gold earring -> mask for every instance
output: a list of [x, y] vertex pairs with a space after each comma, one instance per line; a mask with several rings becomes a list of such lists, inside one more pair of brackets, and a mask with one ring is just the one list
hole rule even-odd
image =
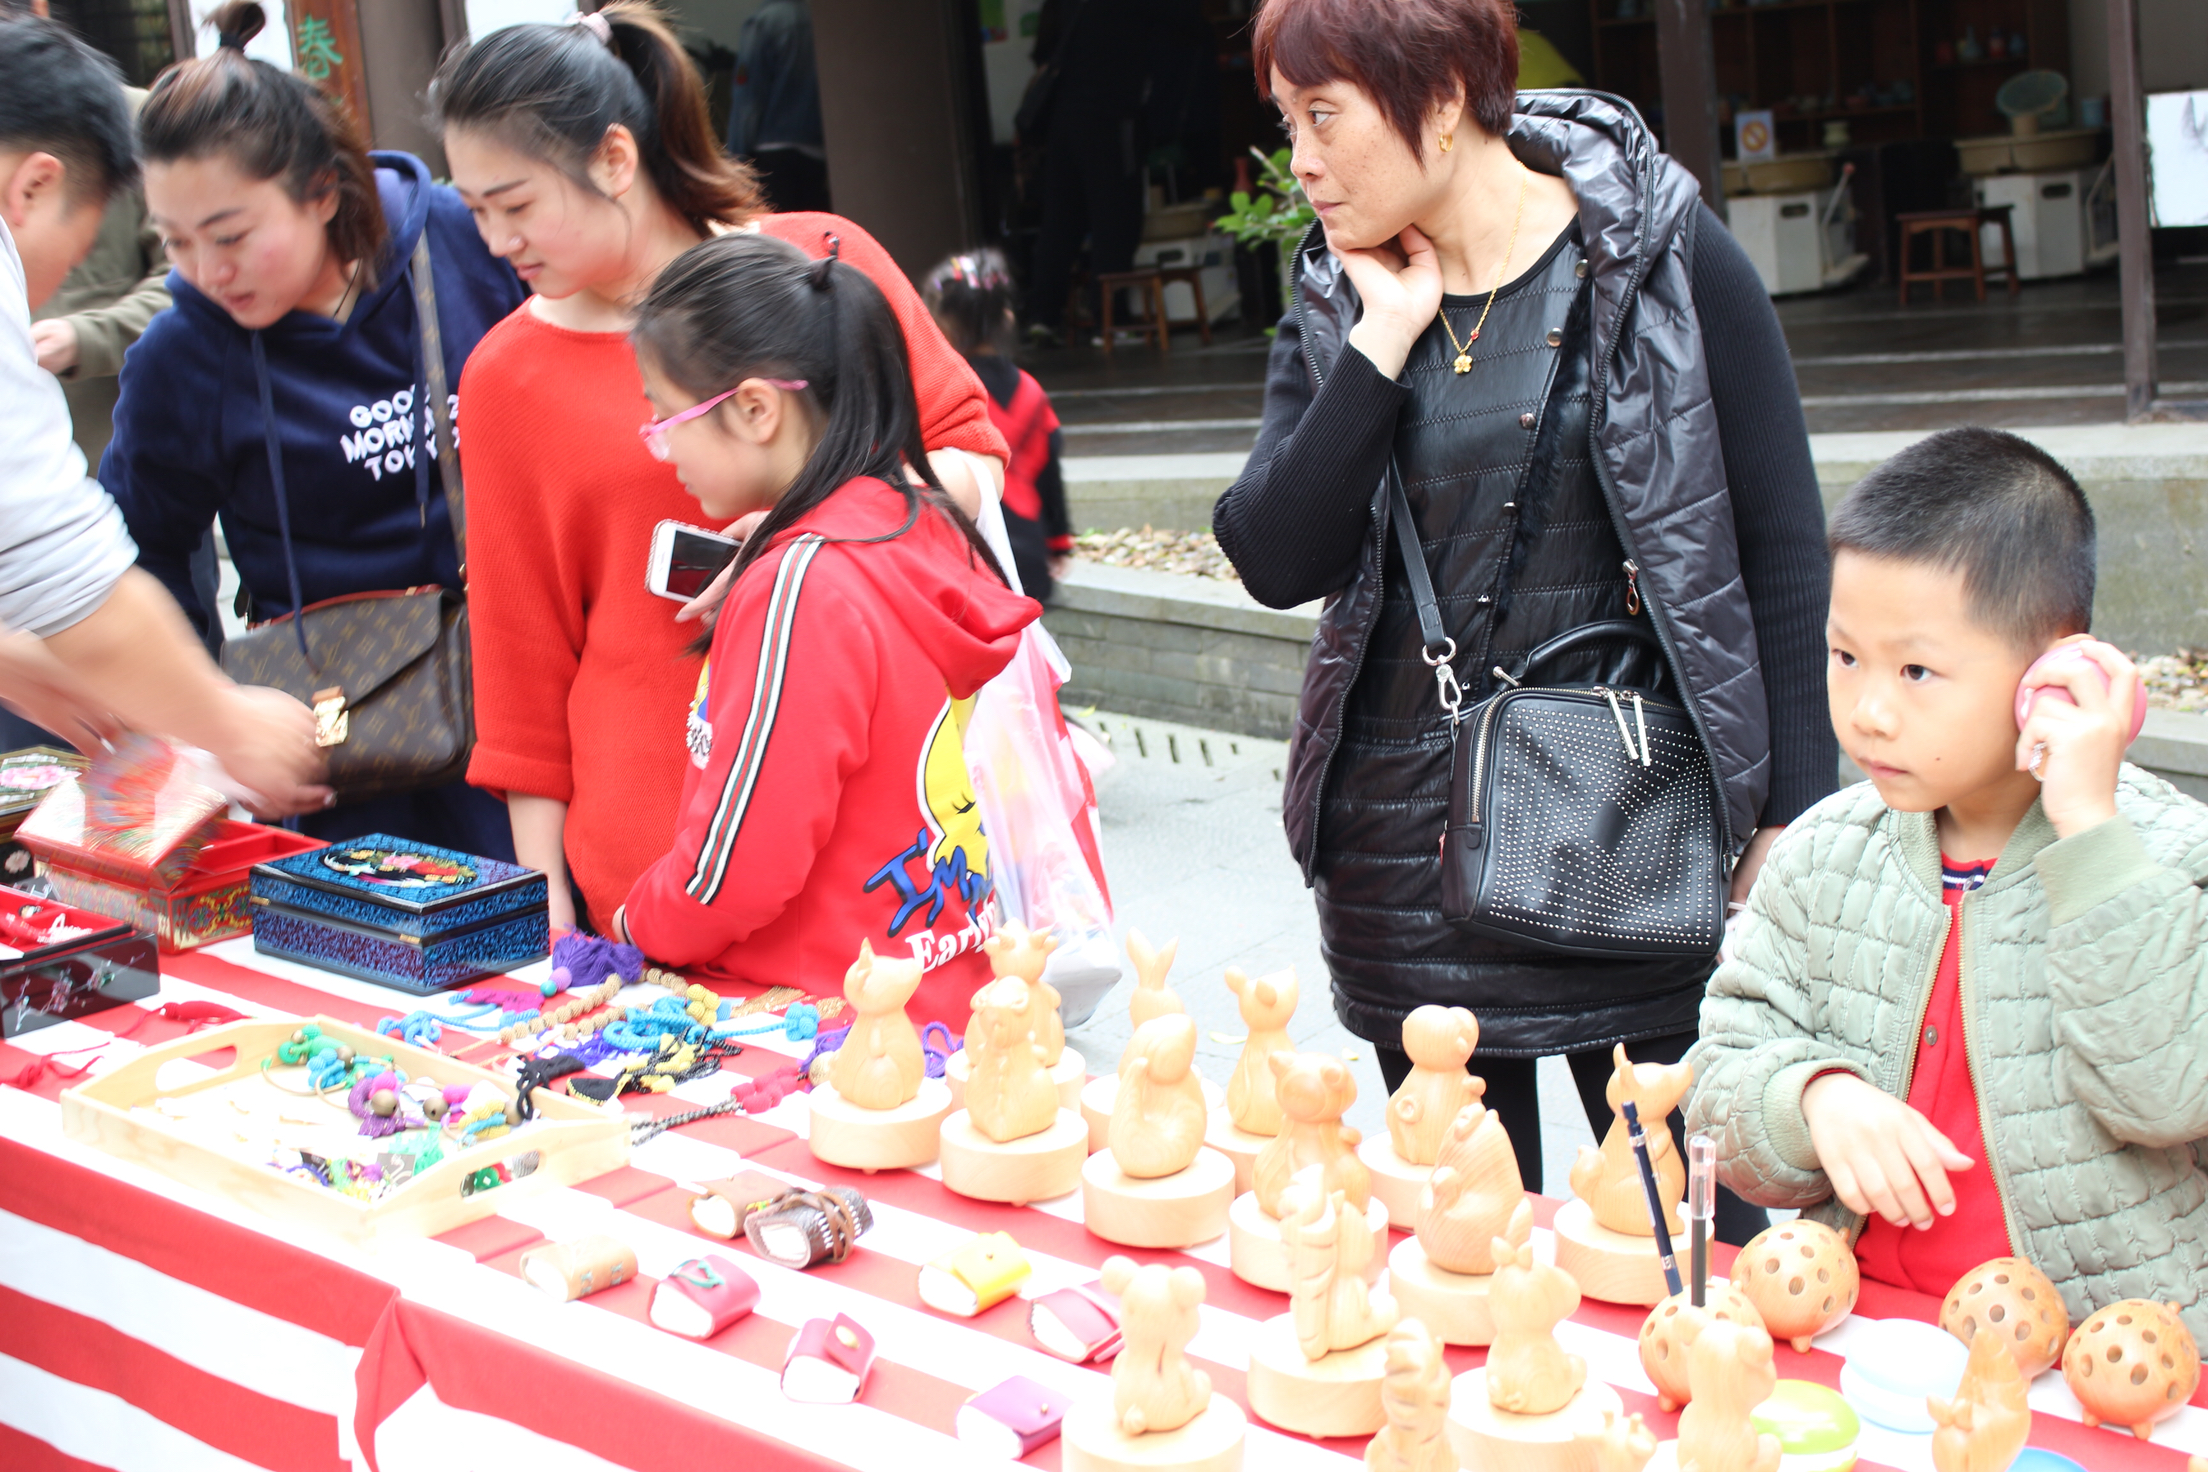
[[1441, 152], [1445, 154], [1449, 152], [1453, 145], [1453, 134], [1442, 134], [1439, 139], [1439, 147]]

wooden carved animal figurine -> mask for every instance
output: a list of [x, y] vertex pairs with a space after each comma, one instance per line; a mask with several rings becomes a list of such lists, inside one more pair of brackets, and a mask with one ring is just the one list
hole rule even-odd
[[1283, 1199], [1282, 1236], [1291, 1253], [1291, 1318], [1303, 1356], [1314, 1363], [1334, 1351], [1358, 1348], [1394, 1328], [1400, 1314], [1392, 1296], [1370, 1288], [1363, 1275], [1376, 1250], [1370, 1227], [1362, 1211], [1348, 1206], [1344, 1194], [1326, 1189], [1324, 1168], [1315, 1164], [1300, 1171]]
[[1042, 978], [1049, 958], [1059, 944], [1048, 931], [1032, 932], [1018, 922], [1007, 920], [983, 944], [995, 977], [1017, 976], [1028, 984], [1036, 999], [1033, 1015], [1035, 1040], [1042, 1048], [1045, 1069], [1057, 1067], [1065, 1047], [1060, 994]]
[[1371, 1201], [1370, 1171], [1354, 1152], [1361, 1132], [1341, 1124], [1341, 1116], [1357, 1097], [1354, 1078], [1344, 1061], [1327, 1055], [1310, 1055], [1276, 1052], [1267, 1059], [1284, 1119], [1281, 1132], [1265, 1145], [1253, 1163], [1254, 1191], [1260, 1209], [1277, 1220], [1282, 1215], [1281, 1198], [1295, 1176], [1311, 1165], [1325, 1166], [1327, 1190], [1343, 1192], [1355, 1211], [1363, 1212]]
[[1227, 1086], [1227, 1108], [1235, 1125], [1251, 1135], [1277, 1136], [1284, 1122], [1268, 1060], [1275, 1051], [1292, 1051], [1294, 1046], [1287, 1029], [1299, 1002], [1298, 984], [1292, 968], [1253, 980], [1232, 966], [1225, 971], [1225, 984], [1237, 997], [1240, 1016], [1247, 1032], [1243, 1051]]
[[1527, 1244], [1532, 1228], [1532, 1205], [1526, 1195], [1513, 1149], [1499, 1117], [1475, 1098], [1460, 1109], [1442, 1138], [1437, 1166], [1421, 1195], [1415, 1234], [1428, 1261], [1447, 1271], [1482, 1276], [1496, 1270], [1490, 1246], [1500, 1238], [1516, 1248]]
[[1749, 1240], [1736, 1260], [1731, 1280], [1756, 1306], [1765, 1328], [1775, 1338], [1789, 1341], [1798, 1352], [1807, 1352], [1813, 1337], [1850, 1314], [1860, 1290], [1860, 1269], [1844, 1238], [1832, 1228], [1808, 1218], [1798, 1218], [1766, 1229]]
[[1568, 1405], [1585, 1382], [1587, 1366], [1582, 1357], [1565, 1353], [1554, 1337], [1554, 1325], [1577, 1311], [1581, 1292], [1567, 1272], [1537, 1260], [1531, 1242], [1517, 1247], [1499, 1238], [1490, 1245], [1496, 1268], [1490, 1293], [1490, 1306], [1496, 1332], [1486, 1364], [1489, 1399], [1494, 1408], [1524, 1415], [1547, 1415]]
[[1677, 1459], [1680, 1472], [1777, 1472], [1783, 1450], [1778, 1437], [1758, 1432], [1751, 1423], [1751, 1412], [1769, 1398], [1777, 1382], [1772, 1339], [1763, 1329], [1706, 1318], [1697, 1325], [1691, 1323], [1689, 1374], [1693, 1401], [1680, 1413]]
[[1685, 1232], [1678, 1208], [1685, 1189], [1685, 1171], [1665, 1122], [1692, 1084], [1692, 1065], [1631, 1064], [1621, 1043], [1614, 1050], [1615, 1068], [1605, 1093], [1615, 1116], [1599, 1148], [1582, 1147], [1568, 1177], [1574, 1194], [1588, 1206], [1597, 1222], [1613, 1231], [1635, 1237], [1653, 1237], [1646, 1195], [1623, 1115], [1624, 1103], [1635, 1103], [1665, 1208], [1667, 1232], [1676, 1238]]
[[1193, 1068], [1197, 1038], [1194, 1022], [1184, 1014], [1165, 1014], [1141, 1025], [1131, 1039], [1119, 1069], [1119, 1081], [1107, 1137], [1108, 1147], [1123, 1174], [1140, 1179], [1167, 1177], [1190, 1166], [1202, 1146], [1207, 1114], [1201, 1083]]
[[1753, 1302], [1734, 1283], [1709, 1284], [1703, 1308], [1692, 1307], [1686, 1292], [1669, 1296], [1652, 1308], [1639, 1333], [1639, 1357], [1645, 1372], [1658, 1391], [1660, 1409], [1669, 1414], [1691, 1401], [1692, 1391], [1688, 1373], [1691, 1341], [1704, 1319], [1765, 1327]]
[[1386, 1368], [1381, 1397], [1388, 1424], [1367, 1445], [1364, 1462], [1369, 1472], [1456, 1472], [1458, 1461], [1445, 1433], [1453, 1381], [1439, 1339], [1418, 1319], [1404, 1319], [1390, 1331], [1386, 1348]]
[[1584, 1429], [1575, 1433], [1575, 1441], [1590, 1451], [1596, 1472], [1641, 1472], [1657, 1450], [1658, 1440], [1639, 1413], [1623, 1417], [1617, 1411], [1604, 1409], [1600, 1429]]
[[1480, 1030], [1474, 1016], [1468, 1009], [1428, 1004], [1412, 1010], [1403, 1023], [1401, 1044], [1413, 1067], [1389, 1100], [1386, 1120], [1396, 1156], [1412, 1164], [1435, 1165], [1445, 1133], [1464, 1107], [1482, 1098], [1484, 1081], [1466, 1073], [1466, 1065], [1476, 1046]]
[[926, 1071], [920, 1036], [903, 1009], [923, 978], [919, 960], [875, 956], [868, 941], [862, 940], [859, 958], [846, 973], [844, 992], [854, 1014], [850, 1029], [828, 1068], [828, 1081], [837, 1093], [856, 1107], [888, 1111], [915, 1098]]
[[2062, 1358], [2063, 1378], [2084, 1408], [2085, 1424], [2129, 1427], [2140, 1440], [2150, 1438], [2154, 1424], [2181, 1410], [2198, 1387], [2201, 1370], [2198, 1346], [2172, 1306], [2142, 1299], [2126, 1299], [2096, 1310], [2070, 1337]]
[[1114, 1417], [1129, 1436], [1169, 1432], [1187, 1424], [1206, 1409], [1213, 1394], [1209, 1375], [1187, 1363], [1184, 1350], [1198, 1329], [1198, 1307], [1206, 1297], [1203, 1276], [1193, 1267], [1168, 1268], [1160, 1263], [1138, 1267], [1130, 1258], [1116, 1255], [1106, 1260], [1100, 1273], [1104, 1289], [1118, 1296], [1122, 1346], [1112, 1365]]
[[1969, 1360], [1954, 1401], [1927, 1396], [1927, 1408], [1936, 1425], [1930, 1446], [1936, 1472], [2005, 1472], [2025, 1445], [2031, 1426], [2026, 1383], [2003, 1336], [1984, 1331], [1971, 1339]]
[[1026, 981], [1015, 975], [998, 978], [976, 994], [974, 1019], [964, 1040], [972, 1068], [964, 1101], [974, 1126], [989, 1139], [1002, 1143], [1040, 1133], [1057, 1122], [1059, 1095], [1041, 1058], [1042, 1047], [1033, 1034], [1038, 1000]]
[[1981, 1330], [1993, 1333], [2007, 1348], [2026, 1382], [2058, 1362], [2071, 1327], [2066, 1307], [2051, 1281], [2025, 1258], [2005, 1257], [1984, 1262], [1957, 1282], [1942, 1304], [1940, 1326], [1969, 1346]]

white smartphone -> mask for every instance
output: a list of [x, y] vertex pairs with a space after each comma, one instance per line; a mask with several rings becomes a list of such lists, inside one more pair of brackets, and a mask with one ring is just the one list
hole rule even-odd
[[735, 538], [670, 520], [662, 520], [656, 525], [652, 539], [647, 578], [649, 592], [679, 602], [687, 602], [698, 596], [736, 555], [742, 544]]

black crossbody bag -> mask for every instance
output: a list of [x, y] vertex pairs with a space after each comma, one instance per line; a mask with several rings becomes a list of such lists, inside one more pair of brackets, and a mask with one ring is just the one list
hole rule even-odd
[[[1447, 824], [1440, 846], [1442, 916], [1459, 929], [1534, 949], [1624, 960], [1711, 955], [1719, 949], [1725, 917], [1724, 827], [1710, 762], [1690, 714], [1678, 698], [1657, 693], [1667, 668], [1658, 638], [1645, 620], [1611, 620], [1571, 629], [1529, 652], [1514, 671], [1496, 670], [1504, 688], [1468, 712], [1452, 667], [1457, 647], [1444, 628], [1415, 522], [1395, 466], [1388, 471], [1390, 514], [1419, 620], [1425, 661], [1435, 672], [1441, 706], [1450, 718], [1452, 757]], [[1654, 669], [1656, 678], [1584, 685], [1540, 684], [1543, 666], [1600, 647], [1621, 651], [1618, 670]]]

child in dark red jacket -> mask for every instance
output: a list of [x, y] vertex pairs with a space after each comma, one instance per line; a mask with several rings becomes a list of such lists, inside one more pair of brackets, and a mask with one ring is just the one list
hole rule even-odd
[[864, 939], [879, 953], [914, 955], [928, 972], [909, 1010], [915, 1019], [964, 1023], [972, 992], [991, 976], [979, 946], [989, 932], [990, 862], [960, 738], [971, 696], [1006, 664], [1039, 605], [1009, 590], [972, 525], [929, 479], [902, 337], [883, 296], [861, 272], [762, 235], [728, 234], [691, 249], [664, 271], [641, 307], [633, 336], [648, 397], [662, 418], [643, 432], [716, 525], [767, 509], [739, 556], [687, 728], [691, 760], [673, 849], [645, 872], [614, 919], [614, 930], [657, 960], [721, 980], [834, 994]]
[[1016, 366], [1010, 356], [1016, 327], [1012, 284], [1001, 254], [991, 248], [949, 257], [930, 273], [922, 296], [944, 337], [965, 357], [987, 390], [989, 416], [1010, 447], [1001, 504], [1021, 589], [1045, 603], [1050, 601], [1055, 579], [1063, 575], [1074, 546], [1061, 465], [1062, 431], [1047, 394], [1034, 377]]

